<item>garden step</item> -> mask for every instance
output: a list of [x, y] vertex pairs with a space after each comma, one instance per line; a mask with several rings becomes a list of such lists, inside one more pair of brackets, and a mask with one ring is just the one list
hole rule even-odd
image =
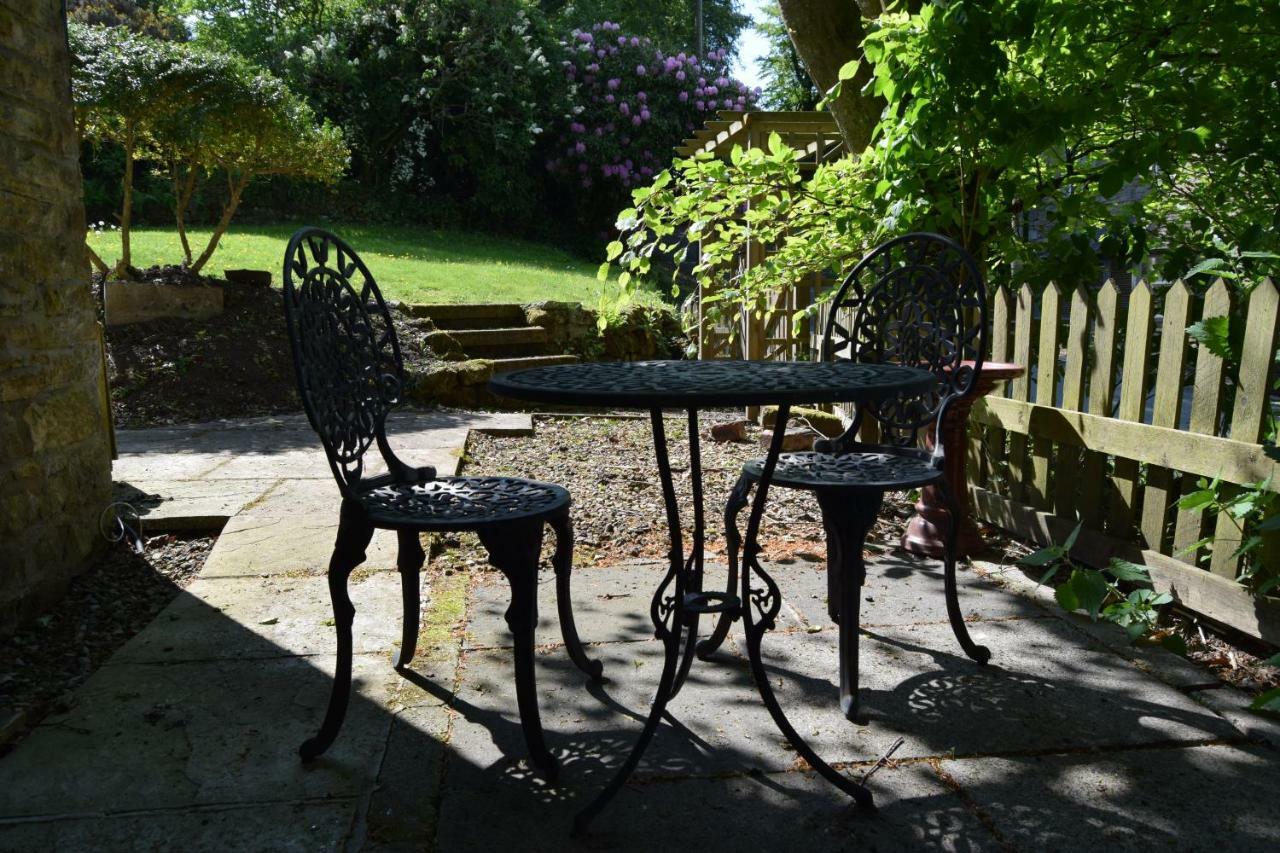
[[520, 344], [545, 344], [547, 340], [547, 330], [541, 326], [518, 326], [506, 328], [482, 328], [452, 329], [446, 331], [462, 348], [468, 355], [474, 355], [473, 349]]
[[498, 373], [537, 367], [574, 363], [579, 361], [578, 356], [563, 354], [561, 355], [545, 355], [509, 358], [493, 359], [493, 367], [494, 373]]
[[488, 304], [411, 304], [404, 307], [411, 316], [429, 318], [437, 328], [449, 330], [465, 330], [522, 326], [526, 323], [524, 309], [518, 304], [486, 303]]

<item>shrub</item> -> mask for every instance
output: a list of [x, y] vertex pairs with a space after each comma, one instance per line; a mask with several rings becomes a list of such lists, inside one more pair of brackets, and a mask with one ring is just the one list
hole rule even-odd
[[647, 183], [670, 160], [670, 149], [720, 110], [748, 110], [759, 94], [730, 76], [726, 51], [718, 50], [703, 58], [682, 52], [670, 55], [654, 47], [649, 38], [626, 34], [616, 22], [601, 22], [586, 30], [574, 30], [563, 45], [567, 57], [561, 61], [570, 89], [571, 108], [556, 128], [555, 142], [545, 164], [548, 171], [572, 183], [588, 215], [603, 210], [610, 215], [624, 205], [630, 188]]

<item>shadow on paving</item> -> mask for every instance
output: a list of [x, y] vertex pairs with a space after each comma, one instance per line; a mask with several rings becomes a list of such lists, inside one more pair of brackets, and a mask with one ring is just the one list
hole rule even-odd
[[[657, 847], [781, 850], [1193, 849], [1264, 850], [1280, 839], [1280, 821], [1270, 798], [1280, 782], [1273, 753], [1247, 744], [1222, 719], [1056, 620], [1036, 617], [974, 622], [974, 638], [992, 646], [996, 664], [982, 669], [961, 656], [948, 626], [886, 609], [864, 639], [863, 681], [871, 725], [846, 722], [836, 707], [835, 631], [805, 624], [804, 607], [793, 607], [795, 628], [765, 638], [770, 677], [798, 728], [825, 755], [860, 776], [898, 734], [906, 739], [900, 761], [873, 776], [879, 813], [859, 813], [839, 792], [798, 764], [761, 705], [732, 637], [713, 662], [697, 663], [632, 782], [581, 839], [568, 838], [571, 818], [606, 782], [634, 744], [660, 671], [661, 653], [644, 616], [649, 598], [624, 592], [651, 586], [651, 568], [581, 570], [575, 577], [581, 634], [605, 665], [606, 684], [590, 685], [555, 642], [555, 610], [544, 605], [537, 663], [541, 711], [549, 745], [563, 762], [560, 786], [550, 787], [528, 769], [515, 701], [510, 652], [499, 647], [465, 647], [461, 637], [422, 651], [403, 675], [392, 670], [386, 653], [398, 632], [395, 572], [374, 571], [354, 585], [357, 691], [340, 738], [324, 757], [304, 767], [295, 752], [322, 719], [334, 663], [321, 574], [269, 578], [277, 610], [218, 599], [218, 608], [186, 592], [79, 690], [72, 710], [47, 720], [0, 765], [0, 850], [648, 850]], [[475, 605], [474, 629], [501, 627], [500, 616]], [[783, 594], [815, 579], [788, 572]]]

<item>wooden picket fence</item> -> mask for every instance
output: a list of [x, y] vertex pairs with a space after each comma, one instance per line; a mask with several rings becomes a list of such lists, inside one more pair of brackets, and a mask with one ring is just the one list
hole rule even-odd
[[[1187, 607], [1256, 635], [1280, 642], [1280, 613], [1237, 586], [1239, 531], [1229, 518], [1178, 509], [1176, 503], [1203, 478], [1239, 486], [1270, 480], [1270, 489], [1280, 490], [1280, 464], [1260, 443], [1268, 409], [1280, 332], [1280, 295], [1270, 279], [1258, 283], [1247, 296], [1243, 356], [1237, 376], [1206, 347], [1191, 347], [1185, 329], [1198, 319], [1225, 315], [1231, 305], [1232, 291], [1221, 279], [1200, 294], [1181, 281], [1157, 291], [1141, 281], [1126, 296], [1110, 281], [1098, 291], [1052, 285], [1037, 294], [1028, 286], [1015, 293], [999, 288], [991, 303], [990, 360], [1025, 365], [1025, 375], [974, 406], [970, 421], [969, 470], [975, 514], [1041, 544], [1061, 542], [1079, 521], [1084, 528], [1075, 553], [1083, 561], [1104, 566], [1111, 555], [1147, 564], [1158, 587], [1172, 589]], [[1266, 541], [1262, 560], [1280, 560], [1280, 542]], [[1211, 550], [1194, 545], [1211, 533], [1216, 538]]]

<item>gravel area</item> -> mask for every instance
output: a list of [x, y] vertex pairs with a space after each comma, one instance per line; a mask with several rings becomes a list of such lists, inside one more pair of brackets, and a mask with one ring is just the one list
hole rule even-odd
[[[561, 484], [572, 493], [577, 564], [606, 565], [626, 560], [664, 558], [669, 548], [664, 505], [648, 418], [538, 417], [532, 438], [473, 436], [463, 467], [466, 474], [523, 476]], [[763, 454], [758, 427], [748, 427], [746, 441], [720, 443], [709, 438], [708, 429], [714, 423], [742, 418], [740, 412], [701, 413], [700, 428], [708, 552], [713, 559], [724, 555], [722, 508], [744, 462]], [[791, 557], [819, 561], [826, 559], [820, 512], [811, 493], [774, 487], [767, 504], [760, 542], [772, 559]], [[692, 534], [693, 518], [687, 419], [669, 416], [664, 422], [686, 544]], [[911, 511], [905, 493], [887, 497], [885, 510], [871, 537], [873, 551], [894, 546]], [[742, 511], [739, 523], [744, 532], [748, 510]]]
[[201, 570], [216, 538], [209, 536], [187, 537], [163, 535], [147, 538], [144, 552], [139, 555], [123, 543], [114, 543], [93, 567], [73, 581], [64, 599], [13, 636], [0, 640], [0, 755], [43, 717], [68, 705], [70, 691], [84, 681], [120, 647], [150, 623]]

